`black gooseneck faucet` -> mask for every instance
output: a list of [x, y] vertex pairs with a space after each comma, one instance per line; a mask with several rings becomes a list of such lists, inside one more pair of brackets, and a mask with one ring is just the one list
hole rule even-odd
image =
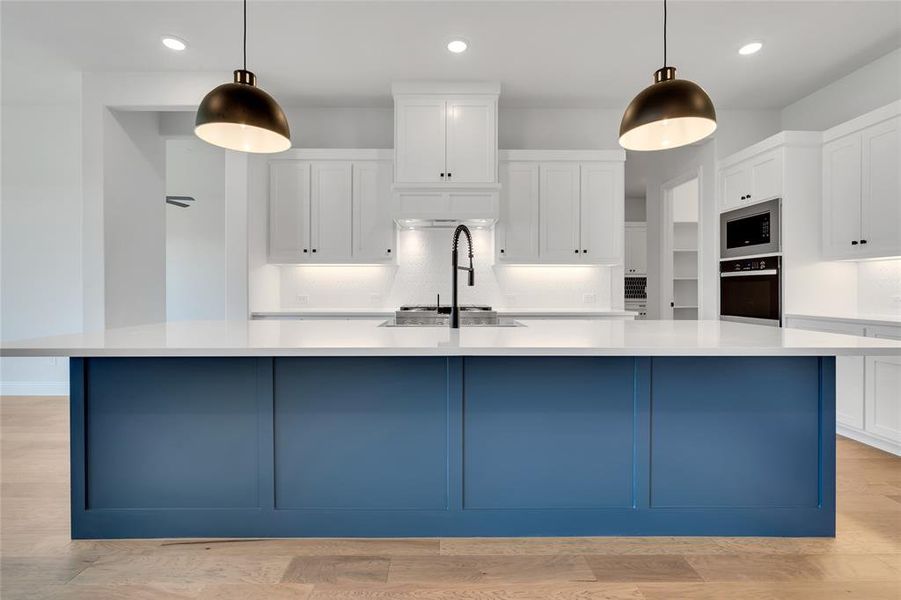
[[[459, 329], [460, 325], [460, 313], [458, 303], [458, 270], [468, 271], [468, 286], [474, 286], [473, 247], [471, 232], [466, 226], [461, 224], [455, 230], [453, 235], [452, 254], [452, 301], [450, 319], [450, 328], [455, 329]], [[458, 263], [458, 246], [461, 233], [465, 234], [467, 240], [468, 246], [469, 267], [461, 267]]]

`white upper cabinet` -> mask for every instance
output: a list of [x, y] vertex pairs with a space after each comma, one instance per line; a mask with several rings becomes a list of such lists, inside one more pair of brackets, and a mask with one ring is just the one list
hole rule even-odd
[[304, 259], [309, 254], [310, 244], [310, 229], [309, 225], [310, 207], [310, 163], [301, 161], [278, 161], [270, 164], [269, 222], [269, 262], [296, 262]]
[[446, 134], [446, 99], [430, 95], [395, 98], [396, 141], [395, 139], [396, 181], [413, 183], [445, 182]]
[[325, 261], [335, 261], [350, 257], [352, 253], [352, 229], [351, 164], [347, 162], [315, 162], [311, 164], [311, 190], [310, 197], [311, 215], [310, 219], [311, 229], [310, 239], [312, 258]]
[[625, 223], [625, 230], [624, 246], [625, 256], [625, 266], [624, 271], [626, 276], [645, 275], [647, 272], [647, 227], [646, 223]]
[[777, 148], [756, 155], [725, 167], [720, 170], [720, 210], [728, 210], [746, 205], [781, 197], [783, 192], [783, 159], [781, 150]]
[[862, 250], [871, 255], [892, 256], [901, 253], [901, 125], [901, 118], [897, 117], [889, 121], [869, 128], [862, 132], [862, 155], [861, 240]]
[[895, 103], [825, 132], [826, 142], [823, 147], [823, 225], [822, 249], [824, 258], [855, 259], [884, 257], [901, 255], [901, 152], [901, 103]]
[[624, 153], [620, 151], [568, 151], [502, 150], [501, 167], [501, 214], [495, 230], [497, 258], [501, 261], [520, 263], [559, 264], [623, 264]]
[[394, 85], [395, 117], [395, 184], [497, 184], [497, 106], [499, 86], [495, 84], [448, 83], [444, 84], [411, 83]]
[[549, 163], [540, 165], [540, 255], [542, 260], [553, 261], [576, 261], [580, 259], [580, 165], [576, 163]]
[[[580, 251], [584, 261], [604, 263], [621, 263], [623, 254], [623, 213], [624, 209], [623, 166], [609, 163], [582, 163], [581, 168], [581, 232]], [[616, 227], [610, 226], [617, 223]]]
[[468, 96], [448, 99], [446, 107], [446, 181], [465, 183], [493, 183], [497, 181], [496, 173], [497, 155], [496, 125], [497, 99], [492, 96]]
[[497, 254], [499, 259], [518, 262], [529, 262], [538, 261], [539, 255], [539, 164], [535, 162], [517, 162], [502, 163], [500, 169], [501, 196], [500, 219], [496, 227]]
[[390, 191], [392, 179], [392, 164], [387, 161], [359, 161], [353, 163], [353, 184], [352, 188], [353, 208], [353, 257], [361, 259], [384, 259], [391, 258], [394, 251], [395, 231], [391, 211], [391, 200]]
[[269, 263], [354, 263], [392, 259], [394, 244], [394, 223], [391, 216], [391, 187], [392, 165], [385, 151], [361, 150], [294, 150], [294, 154], [303, 159], [277, 159], [270, 162], [269, 227]]
[[861, 176], [861, 145], [859, 136], [850, 136], [824, 144], [823, 153], [823, 252], [826, 257], [842, 257], [859, 243], [860, 236]]

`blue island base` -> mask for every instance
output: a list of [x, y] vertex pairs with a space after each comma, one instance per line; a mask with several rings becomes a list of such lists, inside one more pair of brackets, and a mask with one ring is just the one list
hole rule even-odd
[[602, 535], [833, 536], [835, 507], [834, 357], [280, 357], [272, 358], [82, 358], [71, 362], [72, 538], [227, 537], [593, 536]]

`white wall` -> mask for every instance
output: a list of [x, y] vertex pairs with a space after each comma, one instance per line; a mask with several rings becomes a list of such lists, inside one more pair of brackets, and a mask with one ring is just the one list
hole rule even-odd
[[646, 210], [646, 200], [644, 196], [634, 196], [625, 198], [624, 220], [627, 222], [639, 222], [646, 221], [647, 217]]
[[166, 219], [166, 320], [191, 320], [224, 319], [226, 315], [225, 162], [225, 151], [195, 138], [166, 141], [166, 194], [190, 196], [196, 200], [187, 208], [166, 204], [165, 209]]
[[159, 133], [158, 116], [151, 112], [124, 112], [109, 109], [104, 121], [104, 184], [103, 227], [105, 268], [104, 279], [105, 301], [105, 325], [109, 328], [164, 321], [166, 316], [165, 175], [165, 144]]
[[866, 261], [858, 264], [858, 311], [863, 314], [878, 315], [901, 315], [901, 259], [892, 259], [888, 260]]
[[[3, 24], [0, 42], [2, 93], [0, 97], [0, 130], [2, 137], [0, 148], [0, 339], [9, 340], [81, 331], [82, 324], [81, 251], [81, 75], [62, 60], [48, 55], [39, 42], [23, 39]], [[64, 395], [68, 389], [68, 360], [47, 358], [0, 358], [0, 394]]]
[[901, 98], [901, 49], [897, 49], [892, 52], [827, 85], [786, 107], [781, 112], [781, 128], [788, 130], [808, 130], [821, 131], [880, 107]]

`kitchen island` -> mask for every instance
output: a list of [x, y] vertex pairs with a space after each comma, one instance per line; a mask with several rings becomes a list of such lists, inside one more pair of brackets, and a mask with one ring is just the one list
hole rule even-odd
[[522, 321], [521, 327], [388, 328], [379, 320], [166, 323], [4, 344], [1, 356], [70, 356], [71, 385], [72, 538], [362, 536], [713, 535], [834, 536], [835, 492], [835, 355], [901, 354], [901, 342], [713, 321]]

